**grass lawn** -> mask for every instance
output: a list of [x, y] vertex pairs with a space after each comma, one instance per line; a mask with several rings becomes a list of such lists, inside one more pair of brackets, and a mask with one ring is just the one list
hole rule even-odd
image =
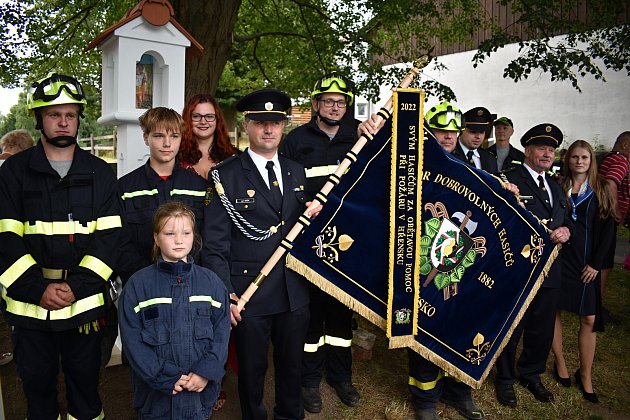
[[[570, 388], [564, 388], [555, 382], [551, 375], [553, 367], [553, 355], [548, 357], [547, 372], [542, 377], [546, 386], [555, 396], [555, 402], [548, 404], [537, 402], [530, 393], [520, 386], [515, 386], [519, 403], [518, 408], [513, 409], [499, 405], [494, 396], [493, 373], [479, 390], [474, 391], [474, 398], [489, 419], [630, 419], [630, 273], [617, 265], [611, 274], [604, 300], [605, 305], [619, 322], [613, 325], [607, 325], [605, 332], [599, 334], [593, 372], [594, 388], [600, 399], [600, 404], [592, 404], [584, 400], [575, 384]], [[412, 419], [414, 413], [406, 383], [408, 378], [406, 350], [387, 350], [387, 341], [383, 332], [364, 320], [358, 324], [377, 335], [372, 361], [356, 361], [354, 365], [354, 381], [362, 396], [361, 405], [356, 408], [349, 408], [338, 402], [338, 418], [351, 419], [372, 419], [383, 418], [391, 420]], [[574, 372], [579, 366], [577, 348], [578, 316], [566, 312], [563, 316], [564, 336], [564, 350], [570, 372]], [[456, 411], [439, 404], [438, 413], [441, 418], [461, 419]]]

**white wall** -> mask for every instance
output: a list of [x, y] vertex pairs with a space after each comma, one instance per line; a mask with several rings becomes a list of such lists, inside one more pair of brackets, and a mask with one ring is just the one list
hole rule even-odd
[[[450, 69], [440, 73], [431, 68], [425, 69], [423, 77], [430, 77], [450, 87], [454, 91], [457, 98], [456, 104], [464, 112], [475, 106], [484, 106], [499, 117], [508, 116], [514, 123], [515, 132], [511, 140], [511, 144], [521, 149], [519, 139], [528, 129], [537, 124], [547, 122], [557, 125], [564, 132], [565, 140], [561, 147], [566, 147], [575, 140], [582, 139], [589, 141], [593, 146], [602, 145], [609, 149], [620, 132], [630, 130], [630, 78], [623, 72], [605, 71], [606, 83], [588, 76], [579, 80], [581, 93], [571, 86], [570, 82], [551, 82], [548, 74], [533, 72], [528, 79], [515, 83], [510, 79], [503, 79], [503, 70], [511, 58], [517, 57], [518, 45], [514, 44], [500, 50], [475, 69], [472, 65], [473, 51], [442, 56], [438, 59]], [[376, 109], [388, 98], [391, 86], [382, 86], [381, 101]], [[436, 97], [427, 97], [427, 107], [433, 106], [439, 102]]]

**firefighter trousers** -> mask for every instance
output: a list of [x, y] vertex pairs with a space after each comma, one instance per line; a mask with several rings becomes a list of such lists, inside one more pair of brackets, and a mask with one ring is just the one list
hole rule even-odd
[[468, 385], [453, 378], [444, 376], [444, 371], [412, 350], [408, 349], [409, 363], [409, 382], [408, 386], [412, 396], [415, 408], [420, 409], [435, 408], [442, 397], [451, 401], [459, 402], [472, 401], [472, 394], [471, 389]]
[[14, 358], [27, 400], [27, 419], [56, 420], [60, 414], [58, 405], [57, 386], [60, 361], [64, 375], [69, 418], [82, 420], [103, 418], [102, 403], [98, 393], [101, 351], [101, 332], [80, 333], [78, 328], [61, 332], [33, 330], [14, 326], [12, 337], [14, 348]]
[[352, 382], [352, 359], [351, 346], [353, 334], [352, 329], [352, 320], [353, 312], [334, 298], [312, 285], [310, 292], [311, 302], [310, 300], [311, 315], [309, 327], [307, 333], [302, 364], [302, 386], [310, 388], [318, 388], [325, 370], [327, 379], [334, 382]]

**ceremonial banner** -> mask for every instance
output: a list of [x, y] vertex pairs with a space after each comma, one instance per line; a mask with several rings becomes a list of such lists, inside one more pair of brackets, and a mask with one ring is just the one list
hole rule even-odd
[[332, 191], [321, 213], [296, 241], [287, 262], [291, 268], [303, 274], [313, 283], [385, 330], [390, 338], [390, 347], [409, 347], [442, 368], [451, 375], [476, 388], [480, 386], [539, 287], [557, 252], [545, 230], [530, 213], [519, 206], [513, 195], [505, 190], [497, 179], [464, 163], [445, 153], [428, 130], [421, 142], [416, 134], [422, 132], [421, 109], [422, 99], [419, 91], [404, 90], [394, 93], [394, 116], [359, 154], [358, 160]]
[[[410, 346], [414, 341], [414, 336], [417, 331], [420, 265], [421, 237], [421, 177], [423, 162], [422, 156], [424, 135], [423, 130], [423, 111], [424, 95], [413, 89], [399, 89], [393, 93], [393, 115], [391, 145], [390, 214], [389, 242], [388, 305], [387, 335], [390, 339], [390, 347]], [[392, 314], [396, 319], [392, 323]]]

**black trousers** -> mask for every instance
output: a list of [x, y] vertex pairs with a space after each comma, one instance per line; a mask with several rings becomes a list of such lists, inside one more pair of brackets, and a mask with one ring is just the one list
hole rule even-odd
[[79, 333], [78, 328], [61, 332], [39, 331], [14, 326], [12, 337], [14, 348], [14, 358], [27, 400], [27, 419], [56, 420], [59, 415], [57, 388], [60, 359], [65, 380], [68, 414], [79, 420], [95, 419], [102, 413], [102, 403], [98, 393], [101, 352], [101, 332]]
[[295, 311], [263, 316], [244, 317], [234, 329], [234, 333], [238, 363], [238, 386], [241, 408], [242, 420], [267, 420], [267, 413], [263, 402], [264, 388], [264, 381], [268, 363], [268, 349], [270, 340], [273, 346], [273, 360], [275, 372], [275, 398], [274, 419], [301, 419], [305, 416], [301, 396], [301, 366], [304, 340], [309, 320], [309, 309], [307, 305]]
[[351, 326], [353, 313], [350, 309], [326, 293], [311, 285], [310, 290], [310, 321], [304, 347], [304, 352], [302, 366], [302, 385], [311, 388], [319, 387], [324, 369], [328, 379], [334, 382], [352, 382], [352, 362], [351, 343], [353, 335]]
[[409, 349], [408, 351], [409, 363], [409, 381], [408, 385], [415, 407], [419, 409], [435, 408], [441, 397], [454, 401], [462, 402], [467, 401], [472, 401], [472, 397], [471, 388], [466, 384], [451, 377], [445, 377], [443, 370], [414, 351]]
[[[501, 354], [496, 360], [497, 374], [495, 380], [497, 384], [513, 384], [518, 377], [530, 382], [540, 382], [540, 374], [545, 372], [548, 355], [550, 351], [554, 333], [556, 311], [560, 292], [560, 288], [546, 288], [542, 287], [538, 292]], [[523, 339], [523, 347], [515, 370], [516, 351], [521, 335]]]

